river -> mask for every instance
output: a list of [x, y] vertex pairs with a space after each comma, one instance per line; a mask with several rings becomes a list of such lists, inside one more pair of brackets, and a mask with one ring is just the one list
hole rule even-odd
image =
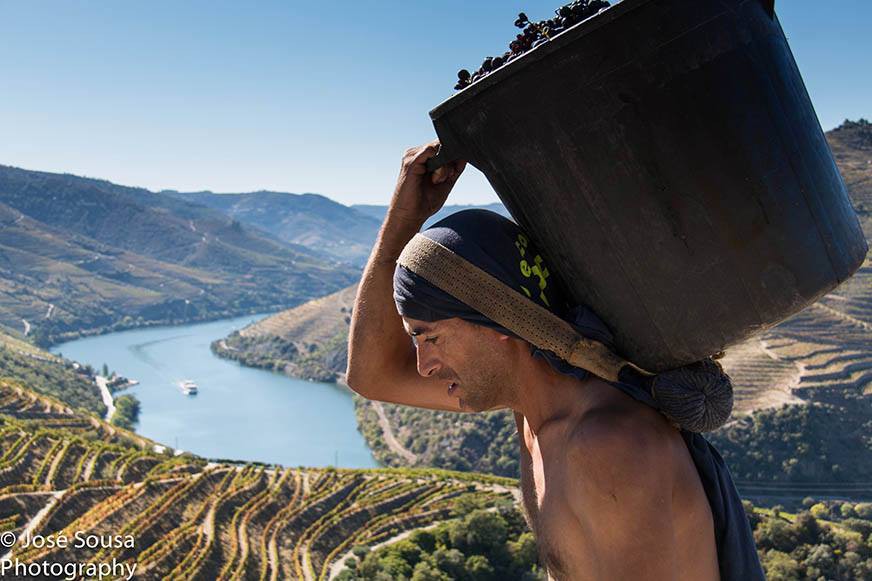
[[[141, 401], [141, 408], [136, 432], [160, 443], [210, 458], [249, 460], [292, 466], [367, 468], [378, 466], [357, 427], [351, 394], [342, 386], [298, 380], [273, 372], [246, 367], [213, 355], [209, 343], [267, 315], [249, 315], [241, 317], [197, 324], [131, 330], [80, 339], [57, 345], [51, 351], [100, 370], [105, 362], [111, 370], [141, 383], [115, 394], [131, 393]], [[199, 394], [184, 395], [177, 384], [184, 379], [191, 379], [199, 385]]]

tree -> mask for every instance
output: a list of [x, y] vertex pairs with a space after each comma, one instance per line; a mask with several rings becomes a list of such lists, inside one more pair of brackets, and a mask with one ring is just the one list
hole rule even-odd
[[371, 549], [366, 545], [356, 545], [352, 548], [352, 552], [358, 559], [363, 560], [367, 556]]
[[765, 570], [766, 576], [769, 581], [792, 581], [802, 577], [800, 565], [788, 554], [784, 552], [776, 550], [769, 550], [764, 555], [762, 561]]
[[796, 533], [785, 520], [777, 518], [768, 518], [758, 525], [754, 533], [754, 537], [758, 548], [765, 549], [775, 549], [787, 553], [791, 551], [797, 544], [797, 537]]
[[845, 503], [840, 506], [840, 513], [843, 518], [850, 518], [856, 516], [854, 505], [850, 503]]
[[872, 503], [866, 502], [862, 502], [857, 504], [856, 504], [854, 508], [856, 513], [859, 518], [868, 519], [872, 519]]
[[422, 559], [423, 553], [421, 547], [407, 539], [404, 539], [388, 546], [386, 552], [388, 554], [394, 554], [410, 565], [410, 570]]
[[453, 578], [436, 568], [426, 561], [421, 561], [416, 565], [411, 578], [411, 581], [450, 581]]
[[104, 362], [102, 366], [102, 374], [104, 377], [108, 377], [109, 375], [109, 371], [107, 363]]
[[529, 532], [525, 532], [519, 536], [517, 540], [508, 542], [508, 547], [511, 563], [511, 567], [516, 575], [520, 575], [522, 572], [529, 571], [537, 561], [538, 557], [536, 541], [533, 534]]
[[475, 581], [488, 581], [494, 578], [494, 569], [486, 557], [482, 555], [473, 555], [466, 559], [466, 568], [469, 578]]
[[497, 514], [481, 510], [476, 510], [465, 518], [463, 522], [466, 543], [471, 552], [475, 552], [483, 554], [491, 554], [503, 546], [507, 540], [508, 530], [507, 524], [503, 518]]
[[836, 563], [832, 548], [828, 545], [824, 544], [820, 544], [815, 546], [810, 550], [807, 558], [805, 559], [804, 563], [809, 569], [807, 575], [810, 573], [830, 579], [835, 577], [836, 569]]
[[425, 553], [432, 553], [436, 547], [436, 538], [434, 534], [427, 530], [418, 530], [410, 534], [409, 541], [422, 549]]
[[463, 577], [465, 570], [464, 555], [458, 550], [453, 548], [451, 549], [438, 549], [433, 555], [433, 561], [439, 569], [455, 579], [460, 579]]
[[381, 571], [389, 575], [391, 579], [409, 578], [413, 571], [412, 565], [396, 553], [390, 553], [381, 557], [378, 561]]
[[809, 511], [803, 511], [798, 513], [795, 521], [791, 527], [796, 531], [797, 538], [797, 542], [812, 545], [819, 543], [823, 532], [820, 525], [815, 517]]
[[827, 507], [824, 503], [819, 502], [811, 507], [810, 511], [813, 516], [817, 518], [824, 518], [829, 515], [829, 511]]

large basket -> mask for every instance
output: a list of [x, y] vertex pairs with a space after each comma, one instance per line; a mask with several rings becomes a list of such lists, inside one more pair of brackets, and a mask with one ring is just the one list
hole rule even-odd
[[726, 348], [796, 313], [851, 276], [866, 256], [867, 244], [771, 2], [756, 0], [624, 0], [530, 51], [446, 100], [430, 113], [443, 148], [434, 163], [464, 158], [484, 173], [513, 216], [536, 241], [575, 300], [593, 308], [613, 330], [620, 353], [643, 368], [659, 371], [695, 361]]

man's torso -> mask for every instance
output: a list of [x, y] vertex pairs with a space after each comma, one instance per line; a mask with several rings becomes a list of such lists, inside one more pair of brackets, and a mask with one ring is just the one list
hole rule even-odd
[[[541, 562], [553, 579], [597, 579], [597, 539], [583, 534], [567, 500], [579, 487], [572, 482], [575, 477], [569, 471], [566, 452], [575, 420], [562, 420], [533, 435], [525, 420], [518, 426], [521, 452], [521, 483], [524, 505], [530, 524], [536, 536]], [[678, 579], [717, 579], [717, 558], [710, 507], [692, 460], [680, 435], [675, 429], [667, 426], [662, 436], [671, 439], [670, 456], [663, 461], [673, 475], [672, 512]]]

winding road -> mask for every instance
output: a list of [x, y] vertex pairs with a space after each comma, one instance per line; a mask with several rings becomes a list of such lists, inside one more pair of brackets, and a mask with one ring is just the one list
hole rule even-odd
[[403, 457], [408, 462], [411, 464], [417, 463], [417, 456], [409, 450], [402, 446], [395, 437], [383, 407], [382, 402], [370, 400], [379, 418], [379, 424], [383, 432], [386, 444], [393, 452]]

